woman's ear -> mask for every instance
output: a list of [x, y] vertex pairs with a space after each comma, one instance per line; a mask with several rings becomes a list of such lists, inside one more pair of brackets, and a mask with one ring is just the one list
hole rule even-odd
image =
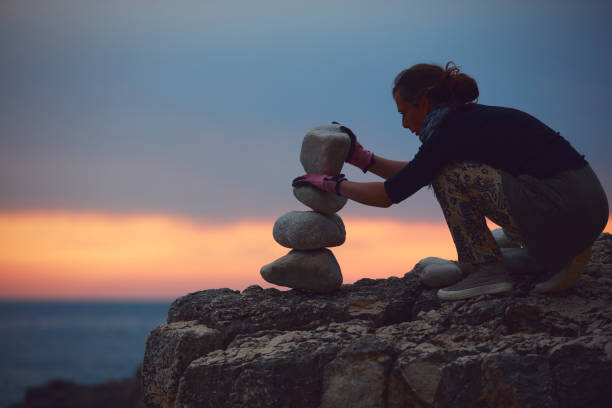
[[426, 115], [429, 112], [433, 106], [433, 104], [431, 100], [425, 95], [424, 95], [420, 97], [419, 104], [424, 111]]

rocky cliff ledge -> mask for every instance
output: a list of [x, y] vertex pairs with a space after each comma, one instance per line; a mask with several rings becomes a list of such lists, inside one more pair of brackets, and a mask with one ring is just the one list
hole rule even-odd
[[612, 234], [603, 234], [594, 245], [592, 261], [574, 288], [557, 295], [531, 295], [529, 276], [516, 277], [524, 282], [508, 295], [483, 296], [463, 301], [439, 302], [435, 290], [423, 288], [416, 273], [408, 273], [402, 278], [364, 279], [330, 294], [311, 294], [293, 290], [284, 292], [252, 286], [241, 292], [226, 289], [206, 290], [179, 298], [171, 305], [167, 324], [152, 331], [148, 339], [142, 374], [146, 404], [151, 407], [369, 407], [609, 407], [612, 400]]

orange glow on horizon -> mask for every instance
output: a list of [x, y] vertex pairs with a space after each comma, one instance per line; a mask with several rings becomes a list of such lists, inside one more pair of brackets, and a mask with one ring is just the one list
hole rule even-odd
[[[40, 213], [0, 213], [0, 298], [39, 299], [171, 299], [199, 290], [224, 287], [241, 290], [253, 284], [271, 288], [260, 276], [259, 271], [262, 266], [286, 254], [290, 250], [277, 244], [272, 237], [272, 229], [275, 219], [245, 220], [229, 223], [215, 223], [162, 215], [115, 216], [92, 213]], [[332, 249], [341, 267], [346, 284], [362, 278], [386, 278], [390, 276], [403, 276], [421, 259], [428, 256], [456, 259], [456, 253], [446, 224], [419, 223], [384, 219], [344, 218], [348, 238], [344, 245]], [[611, 232], [610, 222], [604, 231]]]

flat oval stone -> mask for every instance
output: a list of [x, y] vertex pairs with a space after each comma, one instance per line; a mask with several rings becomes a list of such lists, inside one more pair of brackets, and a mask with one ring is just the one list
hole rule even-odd
[[304, 136], [300, 154], [300, 160], [306, 172], [310, 174], [315, 173], [322, 173], [330, 175], [336, 175], [340, 173], [347, 155], [350, 148], [350, 137], [344, 132], [340, 131], [340, 125], [336, 124], [327, 124], [329, 125], [317, 126], [312, 129]]
[[448, 263], [454, 264], [453, 262], [446, 259], [441, 258], [437, 257], [426, 257], [419, 261], [415, 266], [415, 270], [417, 273], [421, 273], [425, 268], [431, 265], [450, 264]]
[[334, 214], [344, 207], [347, 201], [347, 198], [322, 191], [310, 186], [299, 186], [293, 188], [293, 193], [296, 198], [305, 205], [315, 211], [325, 214]]
[[462, 271], [456, 263], [441, 258], [433, 257], [429, 257], [422, 260], [415, 266], [415, 270], [419, 275], [423, 284], [424, 285], [431, 288], [437, 288], [451, 285], [459, 281], [462, 277]]
[[278, 218], [273, 227], [273, 236], [277, 243], [285, 247], [302, 250], [309, 250], [342, 245], [345, 241], [346, 237], [345, 227], [341, 218], [336, 214], [328, 215], [313, 211], [291, 211]]
[[320, 249], [311, 251], [293, 250], [286, 255], [262, 267], [260, 272], [263, 279], [270, 283], [281, 286], [323, 293], [331, 292], [339, 288], [342, 284], [343, 279], [339, 265], [335, 257], [331, 251], [327, 249]]

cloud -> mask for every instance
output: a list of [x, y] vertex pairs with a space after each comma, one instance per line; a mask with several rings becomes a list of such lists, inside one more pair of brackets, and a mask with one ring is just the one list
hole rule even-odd
[[[0, 217], [0, 298], [162, 298], [169, 299], [199, 290], [221, 287], [243, 289], [252, 284], [270, 287], [258, 274], [261, 267], [287, 253], [289, 249], [280, 246], [271, 238], [274, 219], [244, 220], [220, 223], [201, 221], [156, 214], [144, 214], [128, 216], [115, 216], [96, 213], [3, 213]], [[432, 255], [450, 258], [456, 256], [446, 225], [357, 218], [344, 219], [347, 230], [347, 241], [343, 246], [332, 249], [342, 267], [345, 284], [361, 278], [381, 278], [404, 275], [421, 258]]]
[[[581, 8], [573, 2], [517, 2], [333, 1], [290, 2], [204, 1], [19, 1], [0, 2], [0, 88], [0, 210], [76, 210], [127, 213], [154, 212], [209, 218], [271, 217], [296, 205], [287, 184], [303, 170], [297, 160], [301, 138], [311, 126], [336, 120], [353, 128], [366, 148], [391, 159], [410, 160], [418, 148], [417, 138], [403, 129], [389, 93], [393, 75], [410, 64], [423, 61], [443, 63], [452, 59], [479, 81], [483, 103], [515, 107], [533, 114], [568, 138], [597, 170], [608, 193], [612, 190], [608, 160], [611, 127], [607, 107], [611, 57], [607, 50], [610, 26], [605, 19], [612, 3], [604, 2]], [[427, 190], [383, 215], [402, 219], [440, 221], [440, 213]], [[352, 205], [345, 212], [351, 216], [382, 217], [381, 211]], [[346, 168], [352, 180], [371, 181], [368, 177]]]
[[[172, 299], [197, 290], [225, 287], [240, 290], [252, 284], [270, 287], [259, 275], [260, 267], [288, 253], [289, 249], [279, 246], [271, 237], [275, 218], [246, 219], [230, 222], [213, 222], [161, 214], [137, 214], [122, 216], [97, 213], [38, 212], [0, 213], [0, 298], [23, 299]], [[332, 249], [341, 267], [346, 284], [362, 278], [383, 278], [405, 275], [420, 259], [430, 256], [456, 260], [456, 252], [446, 225], [442, 222], [427, 223], [358, 217], [344, 217], [347, 239], [344, 245]], [[612, 225], [608, 224], [606, 232], [612, 232]]]

